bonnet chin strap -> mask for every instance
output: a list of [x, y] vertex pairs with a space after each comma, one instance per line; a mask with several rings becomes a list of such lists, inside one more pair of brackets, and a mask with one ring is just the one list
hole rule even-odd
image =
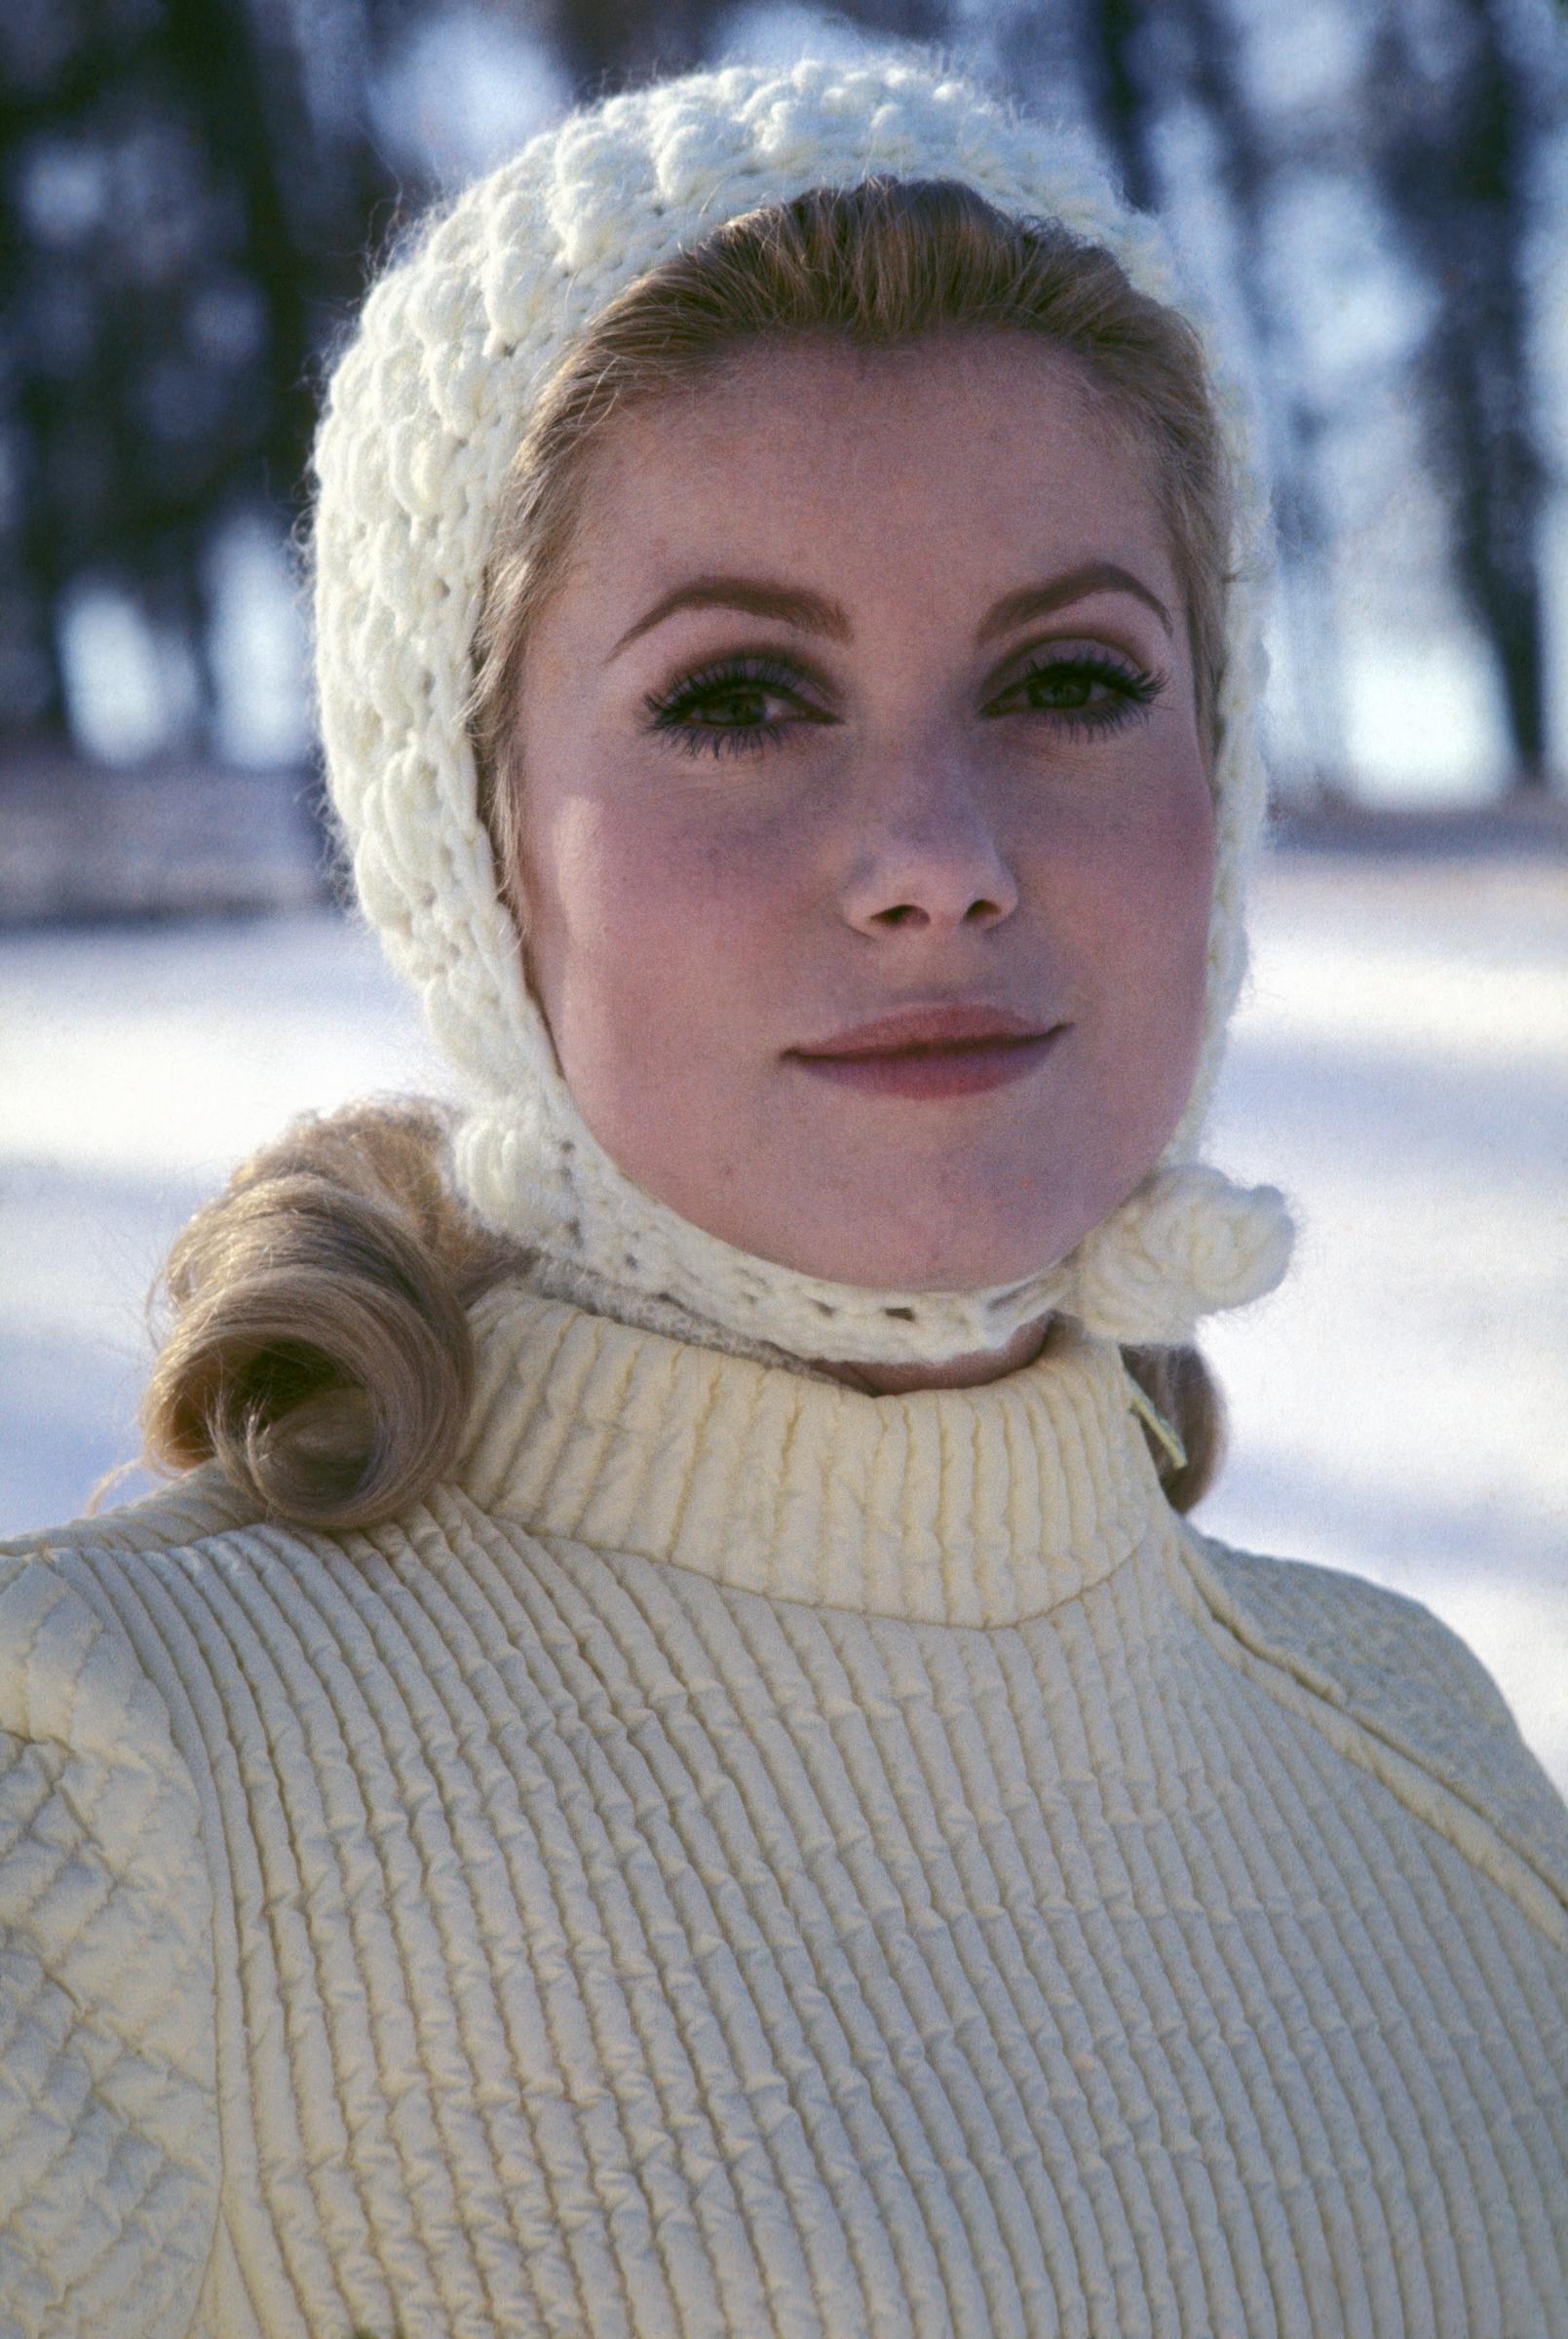
[[555, 1134], [540, 1131], [537, 1115], [502, 1104], [470, 1112], [456, 1134], [457, 1184], [480, 1218], [571, 1271], [599, 1274], [615, 1286], [659, 1300], [788, 1355], [836, 1361], [928, 1363], [999, 1350], [1031, 1320], [1052, 1313], [1071, 1315], [1091, 1334], [1122, 1343], [1175, 1344], [1189, 1339], [1201, 1315], [1255, 1299], [1279, 1283], [1288, 1262], [1293, 1229], [1281, 1193], [1271, 1186], [1242, 1189], [1210, 1166], [1195, 1164], [1159, 1169], [1064, 1259], [1032, 1278], [976, 1290], [926, 1292], [872, 1288], [817, 1278], [748, 1253], [703, 1230], [632, 1183], [588, 1130], [558, 1079]]

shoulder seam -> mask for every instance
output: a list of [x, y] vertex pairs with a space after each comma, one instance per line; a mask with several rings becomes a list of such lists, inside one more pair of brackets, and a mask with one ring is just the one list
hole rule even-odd
[[1440, 1776], [1422, 1747], [1380, 1722], [1339, 1680], [1294, 1649], [1281, 1646], [1220, 1579], [1206, 1553], [1214, 1542], [1187, 1523], [1179, 1546], [1211, 1636], [1234, 1644], [1253, 1677], [1276, 1676], [1265, 1684], [1276, 1697], [1280, 1675], [1290, 1682], [1293, 1694], [1285, 1701], [1317, 1725], [1345, 1755], [1382, 1779], [1413, 1814], [1431, 1825], [1508, 1896], [1560, 1948], [1568, 1950], [1568, 1875], [1524, 1843], [1464, 1790]]

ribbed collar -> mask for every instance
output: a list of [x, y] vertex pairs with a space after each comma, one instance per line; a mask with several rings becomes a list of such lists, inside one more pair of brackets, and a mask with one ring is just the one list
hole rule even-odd
[[489, 1292], [473, 1310], [479, 1374], [457, 1480], [481, 1508], [544, 1533], [670, 1562], [729, 1586], [774, 1597], [954, 1626], [1013, 1625], [1081, 1593], [1141, 1550], [1169, 1547], [1175, 1535], [1116, 1347], [1058, 1323], [1034, 1362], [980, 1387], [879, 1396], [664, 1335], [508, 1284]]

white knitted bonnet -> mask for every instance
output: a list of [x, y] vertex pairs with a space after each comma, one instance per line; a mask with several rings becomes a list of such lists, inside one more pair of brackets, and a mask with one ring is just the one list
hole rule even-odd
[[[907, 1362], [1000, 1349], [1028, 1320], [1056, 1309], [1113, 1340], [1184, 1340], [1201, 1314], [1258, 1297], [1283, 1275], [1292, 1228], [1275, 1188], [1238, 1189], [1197, 1153], [1245, 957], [1243, 896], [1266, 807], [1256, 721], [1266, 667], [1259, 632], [1271, 535], [1248, 406], [1153, 221], [1122, 203], [1081, 131], [1019, 114], [925, 57], [900, 53], [857, 60], [703, 70], [622, 94], [565, 118], [440, 211], [374, 286], [332, 377], [317, 442], [313, 552], [318, 692], [330, 795], [351, 852], [359, 899], [395, 965], [420, 991], [431, 1031], [460, 1075], [466, 1102], [455, 1144], [458, 1184], [483, 1221], [649, 1305], [670, 1304], [738, 1337], [808, 1359]], [[462, 719], [491, 528], [510, 463], [540, 385], [600, 308], [640, 273], [746, 210], [880, 173], [961, 178], [1008, 213], [1051, 215], [1113, 251], [1136, 288], [1188, 315], [1204, 338], [1234, 472], [1237, 510], [1215, 776], [1217, 864], [1202, 1057], [1180, 1125], [1145, 1182], [1065, 1257], [1020, 1283], [972, 1291], [907, 1292], [830, 1283], [753, 1256], [704, 1231], [629, 1181], [593, 1135], [569, 1096], [543, 1016], [528, 989], [478, 801], [476, 762]]]

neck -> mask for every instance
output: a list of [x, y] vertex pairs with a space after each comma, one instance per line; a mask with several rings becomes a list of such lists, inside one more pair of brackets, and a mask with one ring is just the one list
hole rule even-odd
[[877, 1362], [841, 1363], [816, 1359], [817, 1369], [867, 1395], [905, 1394], [915, 1390], [971, 1387], [996, 1380], [1031, 1362], [1039, 1355], [1052, 1317], [1047, 1313], [1022, 1325], [1001, 1350], [973, 1352], [939, 1363], [886, 1364]]
[[867, 1395], [900, 1395], [920, 1390], [977, 1386], [1003, 1377], [1030, 1363], [1039, 1354], [1054, 1318], [1050, 1311], [1029, 1321], [999, 1350], [978, 1350], [939, 1362], [888, 1363], [872, 1361], [848, 1362], [800, 1356], [759, 1339], [750, 1339], [666, 1298], [656, 1299], [621, 1285], [585, 1262], [566, 1260], [543, 1252], [534, 1254], [522, 1278], [534, 1291], [624, 1323], [761, 1362], [784, 1366], [815, 1379], [830, 1380]]

